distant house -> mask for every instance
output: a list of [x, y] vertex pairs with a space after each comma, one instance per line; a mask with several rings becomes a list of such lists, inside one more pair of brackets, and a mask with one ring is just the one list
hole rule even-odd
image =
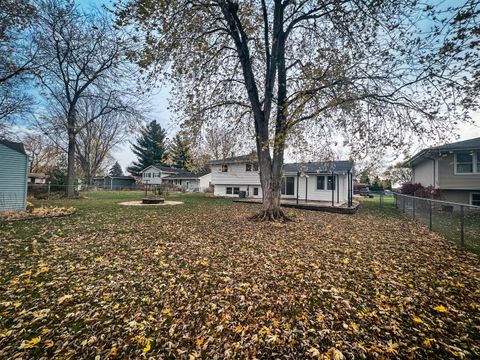
[[[352, 194], [352, 171], [353, 163], [349, 161], [333, 161], [329, 162], [284, 163], [281, 187], [281, 195], [283, 199], [295, 199], [311, 201], [332, 201], [336, 204], [346, 203]], [[262, 198], [262, 191], [258, 169], [257, 158], [255, 154], [232, 157], [221, 160], [215, 160], [210, 162], [212, 169], [212, 183], [214, 187], [214, 194], [219, 196], [236, 197], [244, 190], [246, 197]]]
[[22, 211], [26, 209], [27, 188], [29, 164], [29, 158], [25, 151], [24, 147], [22, 143], [12, 142], [4, 140], [0, 140], [0, 211], [9, 211], [13, 210]]
[[404, 165], [412, 168], [412, 183], [420, 183], [424, 186], [430, 186], [440, 190], [440, 195], [443, 200], [480, 206], [480, 138], [476, 138], [424, 149], [406, 161]]
[[141, 182], [144, 184], [155, 185], [159, 185], [163, 183], [169, 183], [174, 185], [181, 189], [188, 191], [204, 191], [210, 187], [211, 175], [209, 172], [193, 173], [184, 169], [180, 169], [159, 165], [152, 165], [140, 171], [141, 177]]
[[109, 175], [105, 176], [99, 176], [93, 178], [93, 185], [99, 188], [108, 189], [117, 189], [115, 190], [131, 188], [136, 182], [135, 178], [131, 176], [112, 176]]
[[43, 173], [29, 173], [28, 176], [28, 183], [31, 184], [46, 184], [47, 180], [47, 175]]

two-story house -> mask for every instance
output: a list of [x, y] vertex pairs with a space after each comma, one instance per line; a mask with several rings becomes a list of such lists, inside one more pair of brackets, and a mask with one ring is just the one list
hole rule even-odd
[[205, 172], [199, 173], [194, 173], [181, 169], [174, 168], [161, 165], [151, 165], [144, 169], [140, 172], [142, 184], [157, 185], [167, 182], [187, 191], [204, 191], [209, 188], [211, 179], [210, 174]]
[[[291, 163], [284, 164], [281, 188], [282, 198], [287, 199], [298, 199], [302, 201], [324, 201], [333, 202], [337, 205], [347, 202], [352, 191], [352, 171], [353, 163], [349, 161], [333, 161], [327, 162]], [[212, 181], [214, 188], [214, 194], [218, 196], [233, 197], [238, 197], [241, 192], [245, 192], [247, 197], [262, 198], [262, 191], [259, 174], [256, 154], [232, 157], [221, 160], [210, 161]]]
[[442, 200], [480, 206], [480, 138], [476, 138], [424, 149], [405, 162], [404, 165], [412, 168], [412, 182], [421, 184], [424, 186], [430, 186], [440, 190], [440, 195]]

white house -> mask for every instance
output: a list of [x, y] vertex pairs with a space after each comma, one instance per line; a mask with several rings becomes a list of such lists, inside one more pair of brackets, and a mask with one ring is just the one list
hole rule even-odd
[[142, 184], [155, 185], [159, 185], [166, 182], [176, 185], [179, 188], [189, 191], [204, 191], [210, 187], [211, 175], [210, 173], [193, 173], [185, 170], [159, 165], [151, 165], [140, 172]]
[[[347, 203], [351, 198], [353, 186], [352, 177], [353, 162], [347, 161], [332, 161], [326, 162], [292, 163], [284, 164], [281, 190], [283, 199], [298, 199], [302, 201], [328, 201], [337, 205]], [[245, 192], [246, 197], [262, 198], [262, 191], [258, 169], [256, 154], [249, 155], [239, 156], [209, 162], [211, 166], [212, 183], [214, 187], [214, 194], [218, 196], [238, 197], [241, 192]]]

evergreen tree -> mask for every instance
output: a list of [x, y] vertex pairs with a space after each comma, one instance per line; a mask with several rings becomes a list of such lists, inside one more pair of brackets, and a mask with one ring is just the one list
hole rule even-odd
[[109, 173], [110, 176], [115, 177], [119, 176], [123, 176], [123, 172], [120, 164], [119, 164], [117, 160], [114, 165], [110, 168]]
[[170, 148], [172, 167], [180, 169], [185, 169], [190, 170], [192, 166], [193, 157], [190, 148], [190, 144], [186, 138], [180, 133], [177, 133], [173, 140]]
[[166, 136], [165, 130], [154, 120], [141, 130], [141, 135], [132, 146], [133, 153], [137, 156], [138, 160], [128, 167], [127, 171], [134, 175], [139, 176], [139, 172], [150, 165], [163, 165], [167, 155], [165, 146]]

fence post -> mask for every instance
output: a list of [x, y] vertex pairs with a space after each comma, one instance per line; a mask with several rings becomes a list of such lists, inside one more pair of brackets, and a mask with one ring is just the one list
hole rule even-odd
[[416, 198], [414, 196], [412, 199], [412, 216], [414, 220], [416, 216], [416, 200], [415, 202]]
[[460, 209], [461, 219], [460, 218], [461, 224], [460, 242], [461, 247], [464, 248], [464, 212], [464, 206], [462, 205], [460, 205]]
[[51, 182], [48, 182], [47, 191], [47, 200], [48, 200], [50, 196], [50, 192], [51, 188], [50, 189], [51, 185]]
[[405, 196], [402, 196], [402, 205], [403, 209], [402, 210], [404, 214], [405, 212], [405, 208], [406, 208], [405, 204], [406, 200]]
[[433, 203], [432, 199], [429, 199], [429, 229], [432, 230], [432, 211]]

